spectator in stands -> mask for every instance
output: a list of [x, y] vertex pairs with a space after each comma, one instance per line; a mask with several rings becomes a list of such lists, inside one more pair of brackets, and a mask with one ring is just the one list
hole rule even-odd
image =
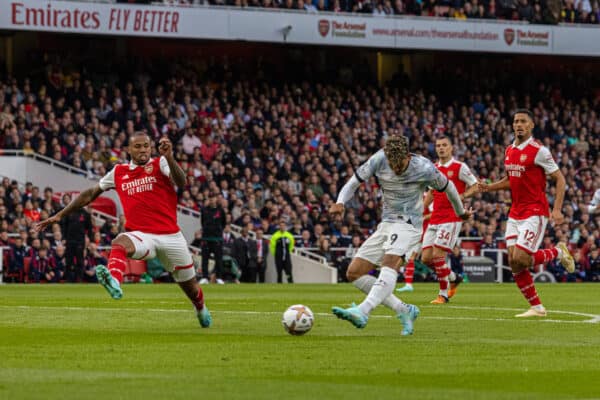
[[[484, 238], [480, 246], [482, 256], [487, 257], [496, 262], [497, 257], [497, 253], [496, 249], [498, 248], [497, 242], [494, 238], [491, 233], [487, 233], [489, 234], [485, 234]], [[485, 251], [487, 250], [494, 250], [492, 251]]]
[[330, 265], [333, 266], [335, 261], [333, 252], [331, 251], [331, 247], [330, 240], [324, 237], [319, 241], [319, 246], [317, 252], [320, 255], [325, 258], [326, 262]]
[[11, 243], [9, 239], [8, 232], [6, 229], [2, 229], [1, 231], [0, 229], [0, 247], [4, 247], [9, 248]]
[[85, 250], [84, 255], [84, 261], [83, 282], [95, 283], [97, 282], [96, 271], [96, 266], [101, 265], [108, 265], [108, 260], [99, 252], [95, 243], [89, 243]]
[[234, 240], [231, 255], [237, 262], [238, 266], [241, 270], [241, 282], [256, 283], [257, 267], [257, 246], [256, 241], [249, 237], [249, 231], [247, 226], [242, 227], [241, 235]]
[[282, 218], [279, 223], [279, 229], [272, 235], [270, 243], [270, 253], [274, 256], [277, 273], [277, 283], [282, 283], [282, 273], [285, 271], [288, 283], [293, 283], [291, 255], [294, 248], [295, 241], [291, 233], [287, 231], [287, 224]]
[[311, 239], [311, 234], [309, 230], [308, 229], [304, 229], [303, 231], [302, 229], [301, 237], [296, 244], [297, 247], [307, 248], [311, 248], [315, 246]]
[[63, 277], [64, 272], [65, 271], [57, 268], [56, 259], [53, 253], [52, 253], [44, 246], [40, 251], [39, 257], [40, 261], [43, 261], [46, 265], [44, 272], [44, 277], [46, 282], [55, 283], [60, 282]]
[[59, 280], [62, 280], [66, 271], [66, 248], [62, 245], [58, 245], [54, 250], [52, 255], [54, 262], [54, 269], [59, 276]]
[[28, 257], [28, 250], [24, 243], [23, 239], [20, 236], [15, 238], [14, 243], [11, 247], [9, 259], [10, 260], [8, 268], [9, 281], [13, 282], [23, 282], [24, 278], [25, 268], [25, 258]]
[[269, 241], [263, 238], [263, 231], [260, 227], [256, 231], [257, 255], [257, 267], [258, 283], [265, 283], [265, 275], [267, 264], [267, 257], [269, 253]]
[[596, 244], [591, 246], [588, 258], [589, 272], [589, 279], [594, 282], [600, 282], [600, 252]]
[[[66, 256], [67, 264], [65, 274], [66, 280], [70, 282], [81, 282], [83, 278], [85, 241], [86, 235], [91, 235], [93, 230], [90, 214], [84, 207], [70, 214], [61, 221], [62, 235], [66, 242]], [[71, 195], [65, 194], [62, 199], [62, 202], [65, 206], [71, 202]]]
[[52, 270], [53, 268], [51, 259], [48, 255], [48, 251], [45, 247], [40, 247], [37, 252], [35, 256], [32, 257], [30, 266], [29, 277], [29, 281], [32, 282], [38, 283], [45, 279], [49, 282], [53, 282], [56, 276]]
[[196, 136], [194, 130], [190, 127], [188, 127], [185, 134], [181, 140], [183, 147], [184, 152], [188, 155], [192, 155], [195, 153], [196, 149], [200, 149], [202, 147], [202, 143], [198, 136]]
[[226, 215], [224, 209], [217, 204], [217, 196], [213, 194], [209, 198], [208, 202], [201, 212], [202, 226], [202, 238], [203, 242], [202, 249], [202, 271], [203, 277], [200, 283], [208, 283], [209, 272], [208, 267], [208, 263], [211, 253], [215, 261], [215, 267], [213, 273], [210, 278], [211, 282], [216, 282], [223, 283], [222, 278], [222, 274], [223, 268], [222, 264], [223, 254], [223, 234], [226, 221]]

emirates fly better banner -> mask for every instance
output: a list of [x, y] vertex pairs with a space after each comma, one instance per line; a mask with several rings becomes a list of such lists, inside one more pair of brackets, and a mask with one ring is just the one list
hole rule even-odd
[[440, 19], [360, 17], [343, 14], [280, 12], [259, 11], [236, 9], [123, 5], [98, 3], [31, 0], [14, 1], [2, 0], [0, 4], [0, 29], [23, 31], [44, 31], [112, 35], [256, 41], [278, 43], [282, 42], [326, 45], [468, 51], [489, 52], [550, 54], [600, 56], [600, 29], [593, 27], [563, 27], [536, 25], [493, 23], [482, 21], [459, 21]]

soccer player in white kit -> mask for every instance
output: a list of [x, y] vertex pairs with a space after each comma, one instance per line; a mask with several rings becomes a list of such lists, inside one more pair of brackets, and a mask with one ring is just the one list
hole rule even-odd
[[108, 264], [108, 268], [101, 265], [97, 266], [96, 273], [98, 280], [114, 299], [120, 299], [123, 295], [121, 287], [127, 258], [143, 260], [157, 257], [185, 293], [192, 303], [201, 326], [205, 328], [212, 326], [212, 318], [204, 302], [203, 292], [196, 280], [193, 265], [193, 261], [184, 237], [177, 224], [177, 197], [174, 186], [183, 187], [186, 182], [185, 174], [174, 159], [171, 141], [165, 137], [160, 139], [158, 148], [161, 158], [151, 158], [151, 144], [149, 136], [143, 132], [136, 132], [129, 139], [128, 151], [131, 157], [131, 163], [117, 165], [101, 179], [98, 184], [84, 191], [61, 211], [36, 225], [36, 230], [40, 231], [53, 224], [59, 222], [61, 218], [89, 204], [103, 192], [112, 189], [117, 191], [122, 204], [126, 221], [125, 227], [126, 232], [120, 234], [112, 241]]
[[[455, 187], [429, 160], [421, 156], [408, 153], [408, 139], [402, 135], [388, 138], [384, 147], [372, 156], [362, 165], [340, 191], [336, 204], [332, 205], [329, 212], [335, 215], [343, 213], [345, 203], [351, 199], [359, 185], [373, 176], [377, 177], [383, 194], [383, 208], [382, 221], [375, 232], [362, 244], [347, 270], [347, 279], [368, 296], [358, 306], [353, 304], [350, 308], [333, 307], [332, 312], [339, 318], [350, 321], [356, 328], [365, 328], [370, 312], [378, 305], [382, 303], [394, 311], [403, 324], [402, 335], [409, 335], [413, 333], [415, 320], [420, 312], [417, 306], [405, 303], [392, 294], [397, 280], [399, 269], [413, 253], [418, 251], [421, 243], [423, 212], [423, 193], [430, 188], [446, 193], [457, 215], [466, 221], [472, 214], [465, 211]], [[382, 266], [378, 279], [367, 273], [378, 264]]]

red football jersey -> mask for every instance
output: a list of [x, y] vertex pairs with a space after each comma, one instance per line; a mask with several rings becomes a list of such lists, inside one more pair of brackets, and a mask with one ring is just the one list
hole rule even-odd
[[510, 144], [505, 151], [505, 169], [509, 178], [512, 202], [509, 217], [518, 220], [526, 219], [532, 216], [544, 216], [549, 217], [549, 204], [546, 195], [546, 175], [555, 172], [558, 168], [549, 150], [538, 141], [531, 138], [517, 146]]
[[[459, 195], [464, 193], [467, 187], [477, 183], [477, 180], [470, 170], [467, 165], [461, 162], [451, 159], [448, 163], [444, 165], [439, 162], [434, 165], [446, 176], [455, 186]], [[431, 224], [439, 224], [456, 222], [460, 222], [461, 218], [457, 216], [445, 192], [440, 192], [433, 190], [433, 212], [430, 221]]]
[[129, 231], [139, 231], [154, 234], [173, 234], [180, 231], [177, 222], [177, 196], [172, 182], [168, 176], [168, 166], [163, 165], [161, 171], [161, 158], [151, 159], [143, 166], [138, 166], [131, 164], [119, 164], [100, 181], [100, 185], [103, 190], [114, 188], [117, 192], [122, 204], [126, 221], [125, 228]]

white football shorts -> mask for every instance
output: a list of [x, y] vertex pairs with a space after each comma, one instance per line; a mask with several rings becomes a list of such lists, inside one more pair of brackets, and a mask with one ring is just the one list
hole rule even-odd
[[387, 254], [402, 256], [407, 260], [414, 252], [418, 252], [420, 249], [422, 231], [416, 228], [411, 224], [400, 222], [381, 222], [378, 226], [376, 231], [361, 245], [356, 254], [355, 257], [361, 258], [380, 266], [384, 255]]
[[124, 232], [123, 234], [128, 236], [135, 246], [135, 254], [130, 258], [138, 260], [147, 260], [157, 257], [166, 270], [171, 273], [176, 282], [184, 282], [192, 279], [195, 275], [192, 258], [187, 245], [185, 238], [181, 232], [163, 235], [145, 233], [138, 231]]
[[506, 243], [508, 247], [515, 246], [525, 251], [530, 254], [535, 253], [539, 248], [543, 240], [546, 227], [548, 222], [548, 218], [544, 216], [534, 216], [521, 220], [517, 220], [510, 218], [508, 219], [506, 229]]

